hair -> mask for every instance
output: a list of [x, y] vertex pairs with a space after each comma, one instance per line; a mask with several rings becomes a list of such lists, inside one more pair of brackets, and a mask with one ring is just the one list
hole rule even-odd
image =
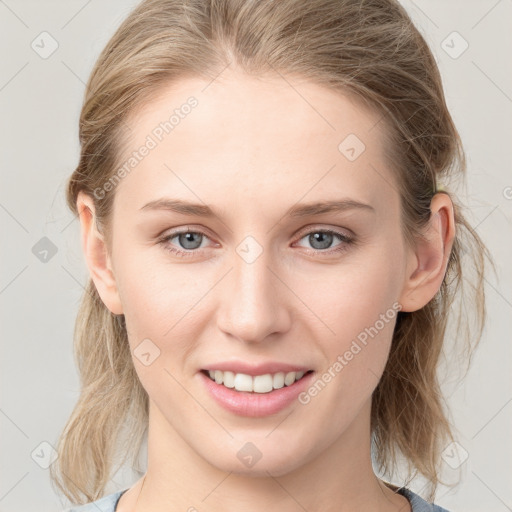
[[[466, 164], [462, 144], [446, 104], [439, 70], [428, 45], [397, 0], [145, 0], [125, 19], [101, 53], [90, 76], [79, 121], [80, 159], [67, 184], [67, 204], [78, 215], [76, 199], [80, 190], [93, 198], [97, 225], [104, 232], [108, 246], [114, 191], [99, 198], [94, 192], [112, 178], [120, 164], [128, 117], [167, 86], [187, 76], [212, 80], [229, 65], [254, 76], [297, 76], [351, 97], [378, 113], [390, 147], [386, 156], [395, 174], [400, 197], [403, 238], [413, 244], [430, 220], [430, 203], [435, 193], [448, 193], [454, 205], [456, 234], [442, 285], [432, 300], [417, 312], [398, 312], [388, 362], [372, 397], [371, 429], [375, 460], [379, 470], [392, 475], [401, 456], [407, 463], [409, 477], [420, 475], [428, 480], [430, 501], [440, 481], [440, 454], [447, 442], [454, 439], [438, 380], [438, 367], [442, 356], [448, 318], [455, 314], [457, 340], [465, 343], [468, 364], [482, 334], [486, 313], [483, 283], [486, 259], [493, 261], [485, 245], [466, 220], [453, 192], [439, 190], [437, 183], [465, 174]], [[89, 279], [78, 313], [74, 335], [75, 360], [80, 374], [80, 396], [58, 440], [58, 457], [51, 467], [52, 482], [74, 503], [92, 502], [102, 495], [119, 452], [136, 461], [148, 422], [148, 397], [137, 376], [131, 356], [124, 316], [110, 313], [100, 298], [93, 282]]]

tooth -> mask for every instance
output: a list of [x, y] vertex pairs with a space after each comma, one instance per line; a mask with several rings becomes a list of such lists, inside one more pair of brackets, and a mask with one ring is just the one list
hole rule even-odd
[[264, 374], [266, 375], [262, 375], [254, 377], [253, 391], [259, 393], [264, 393], [272, 391], [273, 387], [273, 382], [272, 375], [268, 374]]
[[230, 371], [212, 370], [208, 370], [209, 377], [218, 384], [223, 385], [228, 388], [233, 388], [239, 391], [262, 393], [266, 393], [276, 389], [280, 389], [285, 386], [289, 386], [304, 376], [305, 372], [303, 371], [283, 373], [282, 371], [275, 374], [266, 374], [253, 377], [246, 374], [236, 374]]
[[253, 392], [253, 378], [248, 375], [239, 373], [235, 375], [234, 382], [234, 386], [237, 391], [244, 391]]
[[294, 372], [290, 372], [286, 374], [284, 382], [287, 387], [295, 382], [296, 373]]
[[279, 389], [283, 387], [284, 385], [285, 380], [285, 376], [283, 372], [278, 372], [280, 373], [276, 373], [273, 377], [273, 388], [275, 389]]
[[225, 386], [229, 388], [234, 388], [235, 386], [235, 375], [233, 372], [229, 371], [224, 372], [223, 381], [224, 386]]

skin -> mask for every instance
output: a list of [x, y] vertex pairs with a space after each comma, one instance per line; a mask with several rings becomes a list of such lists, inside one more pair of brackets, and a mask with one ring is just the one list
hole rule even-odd
[[[125, 147], [126, 155], [140, 147], [155, 127], [193, 94], [199, 105], [115, 187], [111, 246], [94, 225], [94, 200], [81, 192], [78, 198], [83, 248], [90, 273], [105, 305], [115, 314], [125, 314], [131, 351], [148, 337], [161, 353], [148, 367], [133, 355], [135, 369], [149, 397], [148, 468], [142, 494], [140, 480], [121, 497], [118, 512], [178, 510], [229, 511], [409, 511], [409, 503], [374, 475], [370, 455], [370, 421], [371, 397], [386, 364], [395, 320], [389, 322], [307, 406], [296, 402], [277, 414], [261, 418], [246, 418], [225, 410], [211, 399], [197, 373], [208, 364], [231, 359], [253, 362], [281, 361], [307, 366], [320, 374], [348, 349], [357, 335], [398, 302], [403, 312], [418, 310], [432, 299], [442, 283], [454, 236], [453, 206], [448, 194], [436, 193], [431, 204], [432, 216], [422, 241], [408, 248], [400, 228], [399, 196], [394, 175], [384, 162], [384, 123], [378, 123], [380, 116], [340, 94], [307, 82], [249, 76], [228, 69], [210, 85], [198, 78], [185, 79], [165, 88], [127, 120], [132, 131]], [[374, 212], [354, 210], [288, 219], [284, 212], [294, 204], [348, 198], [372, 205]], [[164, 211], [140, 211], [143, 204], [166, 197], [209, 205], [217, 215], [207, 218]], [[192, 257], [178, 257], [165, 248], [187, 249], [176, 235], [165, 247], [157, 237], [187, 226], [207, 236], [197, 238]], [[326, 250], [306, 235], [328, 228], [356, 237], [356, 244], [347, 244], [335, 236]], [[338, 150], [339, 143], [352, 132], [367, 148], [353, 163]], [[236, 252], [237, 246], [250, 234], [264, 252], [250, 265]], [[250, 469], [239, 461], [237, 453], [249, 440], [263, 455]]]

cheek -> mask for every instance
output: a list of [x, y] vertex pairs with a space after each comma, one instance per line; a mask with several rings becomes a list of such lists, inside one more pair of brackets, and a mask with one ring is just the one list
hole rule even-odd
[[399, 295], [400, 286], [397, 281], [400, 273], [396, 268], [383, 265], [382, 260], [378, 263], [358, 264], [357, 266], [345, 265], [323, 269], [317, 272], [302, 275], [294, 282], [294, 289], [299, 297], [304, 297], [304, 305], [315, 314], [323, 330], [321, 338], [330, 339], [325, 335], [330, 333], [332, 339], [346, 340], [355, 337], [366, 328], [374, 325], [393, 305]]
[[160, 337], [174, 325], [194, 304], [204, 292], [204, 287], [201, 280], [197, 279], [197, 267], [185, 264], [169, 264], [166, 259], [165, 249], [156, 246], [140, 248], [139, 250], [124, 250], [121, 240], [118, 247], [119, 258], [116, 264], [116, 280], [126, 316], [136, 320], [138, 325], [146, 327], [152, 332], [157, 331]]
[[336, 381], [339, 385], [334, 385], [332, 389], [343, 390], [343, 397], [338, 397], [343, 401], [348, 396], [368, 396], [378, 382], [386, 364], [391, 343], [393, 332], [400, 306], [396, 300], [399, 295], [400, 264], [398, 255], [393, 259], [391, 255], [374, 260], [370, 258], [358, 266], [342, 266], [325, 270], [313, 280], [302, 280], [296, 294], [307, 297], [307, 306], [318, 315], [318, 322], [314, 317], [308, 325], [315, 325], [313, 336], [325, 357], [326, 364], [325, 371], [331, 372], [324, 377], [326, 381]]
[[146, 370], [135, 358], [140, 350], [146, 347], [160, 353], [151, 366], [153, 370], [158, 367], [173, 369], [184, 365], [186, 353], [194, 348], [194, 332], [199, 326], [201, 304], [197, 302], [208, 292], [208, 282], [197, 278], [197, 272], [192, 265], [168, 265], [155, 247], [150, 252], [141, 250], [138, 256], [134, 251], [121, 259], [116, 267], [116, 278], [123, 307], [130, 344], [137, 372]]

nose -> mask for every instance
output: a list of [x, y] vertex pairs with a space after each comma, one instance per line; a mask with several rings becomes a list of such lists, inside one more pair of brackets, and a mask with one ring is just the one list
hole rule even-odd
[[224, 280], [217, 315], [218, 328], [225, 333], [243, 342], [250, 343], [264, 342], [271, 334], [283, 333], [290, 329], [291, 323], [291, 317], [289, 303], [292, 295], [281, 280], [282, 278], [267, 257], [265, 250], [254, 262], [246, 262], [238, 253], [234, 254], [232, 270]]

